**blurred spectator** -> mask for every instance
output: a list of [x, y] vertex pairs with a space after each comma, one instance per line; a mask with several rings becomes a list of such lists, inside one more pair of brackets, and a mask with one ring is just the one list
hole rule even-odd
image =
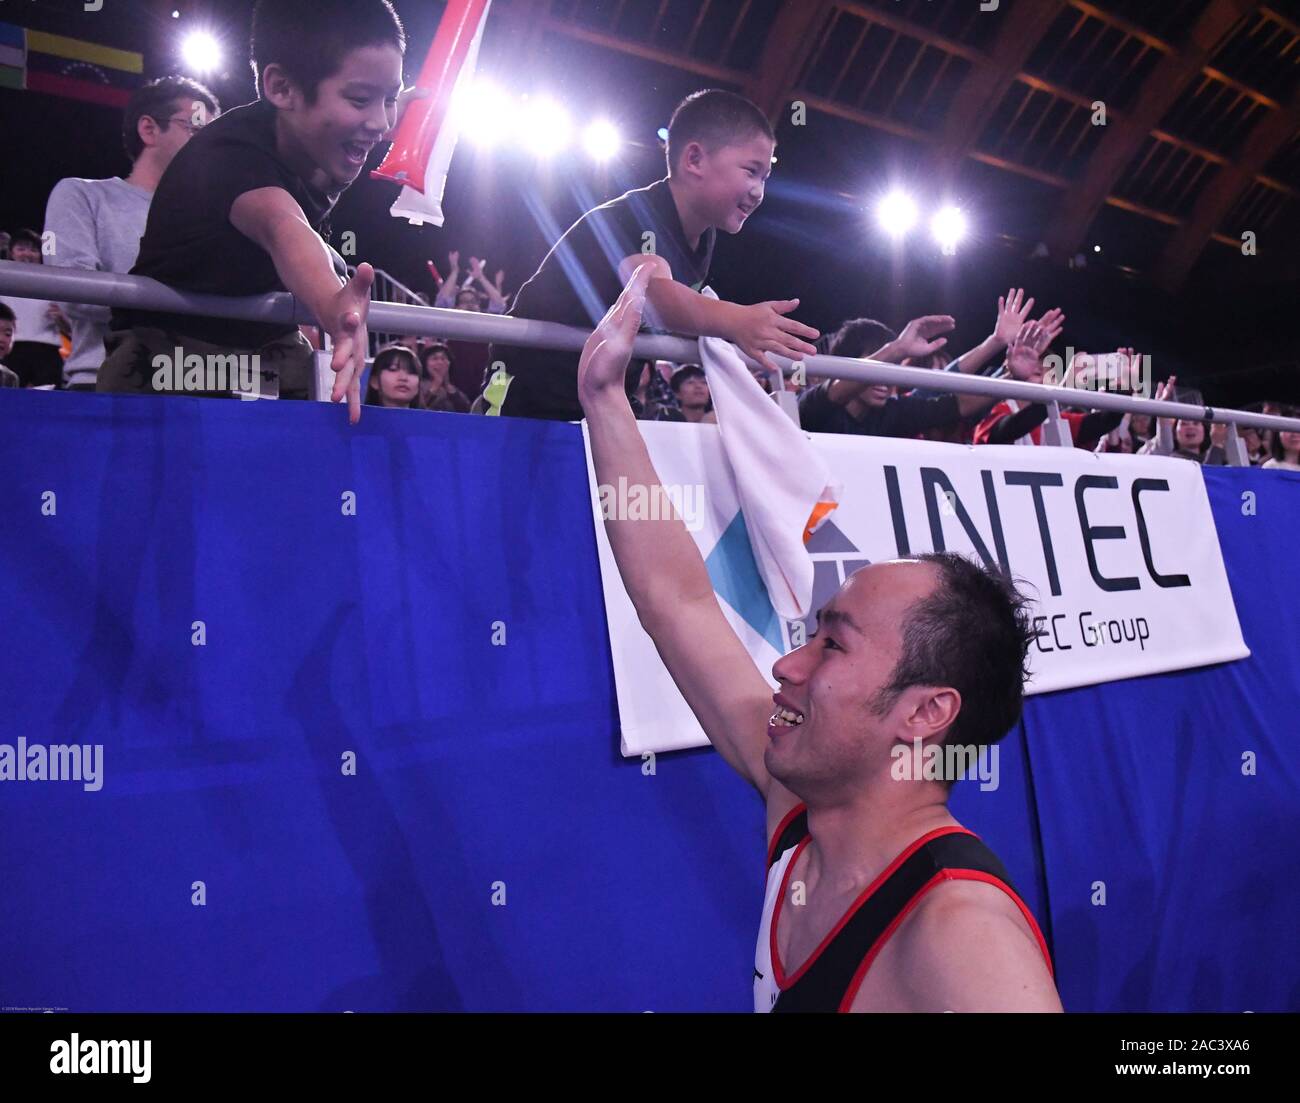
[[9, 232], [0, 231], [0, 260], [6, 260], [10, 259], [10, 244], [11, 238]]
[[[434, 303], [435, 307], [477, 312], [484, 312], [482, 295], [487, 295], [487, 313], [504, 314], [507, 305], [503, 290], [505, 271], [497, 270], [495, 285], [488, 283], [483, 273], [484, 261], [471, 257], [471, 272], [462, 280], [459, 264], [459, 251], [448, 254], [450, 272], [442, 282]], [[460, 392], [471, 399], [478, 396], [487, 384], [489, 344], [481, 342], [453, 340], [446, 342], [452, 360], [451, 383]]]
[[[1005, 374], [1005, 355], [1011, 343], [1026, 323], [1035, 303], [1033, 296], [1026, 300], [1024, 288], [1011, 288], [1005, 295], [998, 298], [993, 330], [980, 344], [950, 361], [944, 348], [925, 356], [904, 359], [904, 364], [945, 371], [996, 377]], [[943, 442], [969, 444], [979, 422], [993, 403], [991, 399], [985, 406], [977, 407], [974, 415], [962, 416], [958, 421], [930, 428], [919, 434], [923, 439]], [[1046, 313], [1040, 321], [1052, 341], [1063, 330], [1065, 315], [1059, 308]], [[912, 397], [932, 399], [941, 397], [948, 392], [918, 388], [911, 392]]]
[[[977, 427], [974, 436], [974, 444], [994, 444], [1041, 445], [1043, 424], [1049, 415], [1046, 403], [1024, 403], [1009, 398], [997, 402]], [[1054, 331], [1045, 329], [1041, 321], [1026, 325], [1015, 338], [1008, 352], [1007, 365], [1010, 378], [1038, 384], [1043, 383], [1045, 373], [1043, 357], [1053, 338]], [[1073, 446], [1093, 450], [1104, 435], [1117, 428], [1124, 419], [1119, 411], [1061, 411], [1061, 417], [1069, 424]], [[1066, 389], [1073, 385], [1075, 373], [1095, 358], [1079, 353], [1069, 367], [1061, 388]], [[1132, 349], [1121, 350], [1121, 372], [1127, 384], [1131, 377], [1131, 365], [1140, 362]]]
[[1120, 454], [1134, 454], [1143, 442], [1135, 439], [1132, 430], [1132, 419], [1135, 415], [1125, 413], [1118, 427], [1104, 435], [1096, 446], [1095, 451], [1099, 453]]
[[505, 274], [503, 270], [497, 270], [495, 285], [487, 280], [483, 268], [486, 261], [471, 256], [469, 271], [462, 279], [459, 264], [459, 251], [449, 253], [449, 274], [442, 284], [434, 303], [434, 307], [478, 311], [484, 311], [483, 302], [487, 303], [487, 312], [495, 314], [505, 314], [507, 305], [503, 290]]
[[450, 373], [453, 361], [449, 348], [445, 343], [435, 343], [426, 347], [421, 354], [422, 373], [419, 404], [422, 409], [461, 413], [469, 413], [471, 401], [450, 381]]
[[418, 408], [421, 372], [420, 365], [415, 353], [401, 345], [391, 345], [379, 351], [374, 360], [370, 373], [366, 396], [366, 404], [394, 408]]
[[1135, 453], [1153, 436], [1155, 431], [1154, 420], [1151, 415], [1132, 413], [1127, 416], [1127, 427], [1129, 437]]
[[16, 374], [4, 364], [12, 348], [15, 334], [16, 318], [12, 309], [0, 301], [0, 369], [3, 369], [3, 374], [0, 378], [0, 385], [8, 387], [21, 386]]
[[716, 417], [711, 408], [711, 398], [705, 372], [700, 366], [691, 364], [680, 367], [672, 375], [670, 386], [680, 408], [662, 410], [658, 420], [665, 421], [698, 423], [703, 422], [716, 422]]
[[[132, 166], [129, 176], [97, 180], [66, 178], [56, 183], [46, 206], [45, 231], [53, 236], [49, 264], [92, 271], [128, 273], [135, 264], [154, 191], [171, 160], [194, 133], [220, 112], [217, 99], [206, 87], [190, 79], [174, 76], [152, 81], [133, 92], [123, 117], [123, 145]], [[62, 369], [67, 389], [94, 390], [98, 371], [106, 356], [104, 341], [111, 312], [108, 307], [63, 302], [60, 306], [72, 323], [71, 353]]]
[[[901, 437], [912, 437], [927, 430], [954, 425], [962, 419], [987, 410], [992, 400], [979, 396], [945, 394], [893, 396], [889, 385], [837, 379], [822, 382], [805, 390], [799, 397], [800, 421], [806, 431]], [[950, 316], [928, 316], [911, 320], [897, 337], [885, 324], [871, 319], [857, 319], [844, 323], [830, 341], [829, 355], [870, 359], [893, 363], [929, 357], [948, 343], [944, 334], [953, 330], [955, 323]], [[975, 357], [966, 363], [970, 372], [976, 369]]]
[[1239, 426], [1239, 434], [1251, 465], [1259, 466], [1269, 458], [1269, 452], [1264, 446], [1260, 430], [1251, 426]]
[[674, 366], [666, 361], [643, 361], [635, 389], [629, 398], [635, 416], [640, 420], [668, 420], [663, 414], [677, 409], [677, 402], [669, 382]]
[[[1139, 450], [1144, 454], [1176, 457], [1213, 466], [1226, 465], [1226, 448], [1211, 444], [1205, 421], [1193, 419], [1157, 418], [1157, 434]], [[1176, 377], [1171, 376], [1158, 387], [1154, 396], [1157, 401], [1174, 401]]]
[[[6, 365], [18, 375], [23, 387], [57, 386], [62, 377], [62, 334], [70, 331], [69, 323], [57, 304], [49, 301], [6, 296], [3, 300], [15, 315], [15, 339]], [[23, 263], [42, 264], [42, 236], [31, 229], [22, 229], [13, 234], [10, 246], [10, 260]]]
[[[1263, 468], [1300, 471], [1300, 432], [1286, 430], [1273, 433], [1272, 456], [1262, 464]], [[1300, 409], [1282, 409], [1278, 403], [1280, 416], [1296, 417], [1300, 416]]]

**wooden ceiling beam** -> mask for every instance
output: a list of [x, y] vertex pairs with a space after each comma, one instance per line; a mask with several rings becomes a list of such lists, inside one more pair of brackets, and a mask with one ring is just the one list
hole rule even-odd
[[[1264, 169], [1280, 149], [1300, 131], [1300, 93], [1296, 93], [1291, 104], [1281, 110], [1271, 112], [1256, 124], [1233, 161], [1221, 166], [1218, 173], [1200, 194], [1191, 215], [1180, 231], [1168, 241], [1155, 266], [1156, 281], [1166, 289], [1174, 292], [1183, 284], [1204, 249], [1220, 229], [1222, 223], [1243, 195], [1261, 176]], [[1253, 228], [1242, 226], [1229, 228], [1240, 234]]]
[[744, 85], [744, 92], [764, 113], [775, 126], [791, 97], [790, 93], [801, 77], [803, 69], [818, 44], [816, 33], [832, 15], [835, 6], [832, 0], [784, 0], [765, 40], [760, 61]]
[[936, 168], [945, 190], [951, 187], [961, 164], [972, 149], [1013, 82], [1023, 70], [1029, 58], [1065, 6], [1064, 0], [1043, 0], [1035, 4], [1019, 3], [1004, 11], [1003, 20], [984, 63], [972, 65], [956, 93], [939, 137]]
[[[1063, 195], [1049, 224], [1046, 240], [1050, 251], [1059, 259], [1075, 255], [1102, 206], [1106, 203], [1122, 173], [1189, 83], [1199, 75], [1217, 47], [1226, 39], [1243, 16], [1259, 7], [1257, 0], [1212, 0], [1190, 30], [1184, 49], [1165, 54], [1149, 75], [1128, 113], [1113, 122], [1108, 119], [1104, 134], [1076, 183]], [[1092, 6], [1071, 0], [1075, 6], [1092, 14]]]

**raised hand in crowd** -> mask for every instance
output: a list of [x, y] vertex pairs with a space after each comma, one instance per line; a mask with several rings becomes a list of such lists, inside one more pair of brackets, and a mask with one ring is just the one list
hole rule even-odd
[[1010, 376], [1019, 381], [1042, 383], [1044, 377], [1043, 356], [1051, 342], [1050, 331], [1039, 321], [1024, 323], [1013, 339], [1008, 350], [1007, 365]]
[[942, 335], [952, 332], [956, 325], [954, 317], [944, 315], [921, 316], [908, 322], [897, 338], [872, 358], [898, 363], [906, 359], [920, 359], [931, 355], [947, 345], [947, 337]]
[[998, 306], [992, 340], [1003, 350], [1009, 347], [1026, 323], [1036, 302], [1032, 296], [1026, 302], [1024, 289], [1013, 288], [1008, 290], [1007, 295], [998, 297]]
[[[499, 285], [488, 282], [484, 270], [486, 260], [475, 257], [470, 257], [470, 277], [483, 291], [487, 295], [492, 313], [503, 313], [506, 307], [505, 300]], [[504, 272], [499, 270], [498, 275], [499, 280], [504, 280]]]

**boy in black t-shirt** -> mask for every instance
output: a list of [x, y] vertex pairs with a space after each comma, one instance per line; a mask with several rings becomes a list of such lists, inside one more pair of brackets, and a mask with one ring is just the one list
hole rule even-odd
[[[672, 332], [725, 338], [773, 371], [767, 352], [796, 359], [813, 354], [816, 331], [786, 316], [798, 306], [798, 300], [766, 302], [747, 306], [710, 299], [698, 293], [706, 282], [717, 229], [735, 235], [762, 201], [775, 147], [773, 131], [764, 114], [746, 98], [721, 90], [704, 90], [687, 97], [672, 114], [667, 145], [668, 177], [648, 187], [634, 190], [588, 212], [557, 242], [532, 278], [519, 290], [510, 315], [593, 329], [618, 297], [634, 269], [648, 260], [655, 266], [647, 294], [646, 317], [654, 327]], [[577, 391], [578, 353], [494, 345], [490, 358], [505, 367], [484, 394], [505, 415], [571, 420], [583, 418]], [[639, 375], [639, 364], [630, 373], [634, 381]]]
[[[252, 54], [259, 100], [231, 111], [205, 127], [178, 153], [159, 182], [133, 273], [188, 291], [239, 297], [288, 290], [304, 303], [333, 340], [334, 402], [347, 397], [352, 422], [360, 416], [359, 384], [367, 348], [366, 318], [374, 269], [363, 263], [349, 280], [340, 259], [319, 234], [340, 194], [362, 172], [368, 153], [396, 127], [405, 40], [402, 25], [388, 0], [259, 0], [253, 15]], [[208, 362], [234, 354], [260, 354], [262, 370], [278, 374], [281, 397], [306, 397], [312, 349], [293, 325], [138, 310], [114, 310], [108, 342], [109, 355], [97, 378], [100, 391], [213, 393], [200, 376], [166, 368], [180, 348], [189, 362], [195, 353]]]

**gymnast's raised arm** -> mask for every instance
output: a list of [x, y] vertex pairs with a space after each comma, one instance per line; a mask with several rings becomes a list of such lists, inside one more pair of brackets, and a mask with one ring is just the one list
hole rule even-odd
[[[669, 520], [605, 520], [606, 531], [627, 592], [669, 672], [716, 749], [728, 763], [769, 799], [771, 789], [785, 790], [767, 774], [763, 759], [767, 722], [773, 711], [772, 691], [722, 613], [698, 549], [682, 521], [675, 516]], [[596, 477], [599, 485], [617, 485], [621, 477], [650, 491], [659, 481], [624, 392], [625, 370], [641, 319], [651, 267], [648, 263], [635, 270], [621, 296], [588, 341], [581, 357], [578, 380], [579, 396], [586, 415]]]

